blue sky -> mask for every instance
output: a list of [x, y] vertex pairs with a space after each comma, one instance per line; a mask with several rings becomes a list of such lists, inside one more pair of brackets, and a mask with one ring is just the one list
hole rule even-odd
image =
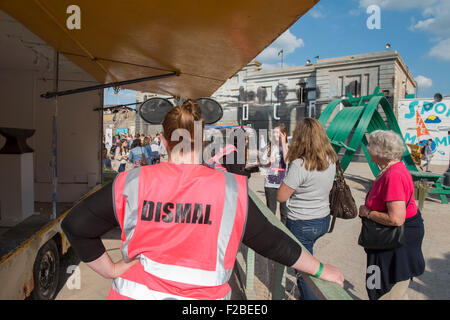
[[[104, 90], [104, 105], [115, 105], [132, 103], [136, 102], [136, 92], [132, 90], [120, 90], [118, 94], [115, 94], [113, 88], [109, 88]], [[131, 106], [129, 107], [133, 108], [136, 106]]]
[[[318, 4], [298, 21], [277, 40], [257, 57], [263, 64], [263, 69], [275, 68], [280, 66], [279, 50], [284, 49], [284, 66], [304, 65], [308, 59], [314, 62], [314, 57], [327, 58], [386, 50], [386, 43], [391, 44], [391, 49], [397, 50], [418, 82], [419, 86], [418, 95], [422, 97], [431, 97], [437, 92], [444, 94], [450, 94], [450, 0], [321, 0]], [[380, 8], [381, 18], [380, 29], [370, 30], [367, 26], [367, 21], [371, 15], [367, 13], [367, 8], [371, 5], [376, 5]]]
[[[280, 67], [280, 58], [277, 53], [283, 48], [284, 54], [284, 66], [304, 65], [308, 59], [314, 62], [314, 57], [327, 58], [380, 51], [385, 50], [386, 43], [391, 44], [391, 49], [397, 50], [418, 82], [418, 97], [433, 97], [434, 93], [450, 94], [450, 0], [321, 0], [315, 7], [302, 17], [271, 45], [258, 55], [257, 59], [263, 63], [263, 69], [271, 69]], [[112, 89], [107, 89], [105, 93], [105, 104], [122, 104], [135, 102], [135, 95], [133, 91], [125, 90], [114, 96]], [[380, 8], [381, 18], [381, 28], [370, 30], [367, 26], [367, 21], [371, 15], [366, 12], [367, 8], [372, 5], [376, 5]]]

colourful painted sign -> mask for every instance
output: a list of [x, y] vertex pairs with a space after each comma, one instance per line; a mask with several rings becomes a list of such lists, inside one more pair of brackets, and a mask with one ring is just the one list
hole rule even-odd
[[435, 102], [431, 99], [405, 99], [398, 102], [398, 123], [404, 135], [405, 143], [412, 144], [425, 145], [428, 139], [432, 139], [431, 148], [433, 152], [433, 158], [432, 163], [445, 165], [449, 165], [450, 147], [450, 99], [445, 99], [440, 102]]
[[414, 117], [416, 111], [420, 110], [420, 115], [432, 116], [432, 120], [439, 115], [439, 117], [443, 117], [450, 118], [450, 100], [445, 101], [445, 100], [438, 103], [435, 103], [431, 101], [421, 100], [403, 100], [399, 102], [399, 108], [401, 102], [408, 102], [408, 111], [404, 115], [405, 119], [409, 119]]
[[117, 128], [116, 130], [116, 134], [122, 135], [123, 134], [128, 134], [128, 128]]

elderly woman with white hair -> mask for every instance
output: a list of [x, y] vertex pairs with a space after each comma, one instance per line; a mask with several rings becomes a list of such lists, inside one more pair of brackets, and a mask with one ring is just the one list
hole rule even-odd
[[[412, 177], [402, 160], [403, 153], [406, 151], [403, 139], [393, 131], [376, 130], [369, 135], [367, 149], [372, 161], [378, 165], [381, 169], [366, 197], [365, 205], [360, 206], [359, 216], [364, 217], [386, 226], [404, 226], [404, 245], [398, 248], [381, 250], [365, 249], [367, 256], [367, 291], [370, 299], [395, 300], [406, 299], [406, 293], [411, 279], [424, 273], [425, 264], [421, 248], [424, 235], [424, 229], [423, 220], [415, 202], [414, 193], [414, 186]], [[375, 281], [373, 281], [374, 271], [380, 273], [375, 275]]]

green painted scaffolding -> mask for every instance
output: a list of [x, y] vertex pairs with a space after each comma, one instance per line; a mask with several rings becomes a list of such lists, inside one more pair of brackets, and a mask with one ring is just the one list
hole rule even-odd
[[[344, 152], [341, 162], [342, 169], [345, 171], [356, 154], [357, 150], [361, 147], [365, 155], [370, 168], [374, 176], [377, 176], [380, 170], [378, 166], [372, 161], [367, 149], [368, 140], [366, 135], [376, 130], [391, 130], [403, 136], [392, 108], [389, 102], [386, 98], [383, 93], [379, 92], [379, 87], [377, 87], [372, 95], [360, 97], [353, 97], [350, 93], [348, 98], [335, 100], [329, 103], [320, 116], [319, 120], [326, 130], [327, 135], [337, 154]], [[439, 195], [442, 203], [448, 204], [447, 195], [450, 194], [450, 187], [444, 186], [441, 181], [445, 176], [429, 173], [419, 172], [412, 158], [408, 148], [404, 141], [405, 151], [402, 159], [412, 176], [414, 181], [425, 180], [430, 182], [432, 186], [428, 193], [430, 194], [434, 193]], [[380, 107], [384, 111], [385, 120], [380, 112]]]

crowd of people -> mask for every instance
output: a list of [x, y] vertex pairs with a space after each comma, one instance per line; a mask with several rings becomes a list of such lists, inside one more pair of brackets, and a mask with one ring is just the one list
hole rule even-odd
[[124, 134], [120, 135], [118, 134], [114, 136], [114, 140], [111, 145], [104, 145], [104, 155], [103, 153], [105, 167], [119, 173], [125, 171], [142, 166], [156, 164], [161, 161], [161, 157], [165, 157], [167, 154], [164, 145], [161, 140], [161, 134], [159, 133], [154, 137], [136, 133], [134, 137], [130, 135]]
[[[170, 110], [163, 123], [164, 132], [154, 138], [136, 134], [133, 139], [117, 135], [110, 151], [113, 169], [119, 173], [113, 183], [83, 201], [64, 219], [62, 227], [80, 258], [103, 277], [114, 279], [108, 299], [230, 299], [230, 289], [228, 283], [233, 267], [240, 241], [263, 256], [295, 269], [301, 299], [312, 300], [318, 299], [303, 279], [302, 272], [343, 286], [344, 277], [339, 269], [319, 261], [312, 255], [315, 242], [329, 231], [331, 211], [329, 197], [335, 177], [338, 158], [320, 122], [312, 118], [299, 119], [289, 145], [286, 127], [282, 125], [276, 126], [268, 143], [264, 143], [260, 166], [265, 175], [265, 190], [267, 205], [275, 215], [279, 203], [282, 222], [303, 245], [306, 251], [280, 229], [270, 224], [247, 193], [247, 179], [251, 176], [245, 173], [245, 164], [216, 166], [214, 170], [196, 161], [199, 151], [181, 151], [174, 147], [175, 142], [165, 139], [178, 129], [188, 130], [193, 145], [194, 123], [203, 120], [199, 106], [193, 101], [188, 101]], [[400, 299], [404, 297], [410, 279], [424, 273], [424, 261], [421, 249], [424, 233], [423, 220], [414, 200], [414, 187], [411, 176], [401, 160], [404, 149], [403, 139], [391, 131], [374, 131], [368, 137], [368, 152], [381, 170], [359, 211], [359, 216], [386, 226], [404, 226], [405, 243], [402, 247], [379, 250], [365, 249], [367, 256], [367, 267], [378, 266], [381, 272], [378, 286], [366, 288], [370, 299]], [[122, 261], [113, 264], [100, 239], [103, 234], [117, 226], [122, 229]], [[167, 149], [168, 162], [152, 166], [147, 166], [159, 162], [163, 149]], [[204, 243], [199, 248], [198, 241]]]

